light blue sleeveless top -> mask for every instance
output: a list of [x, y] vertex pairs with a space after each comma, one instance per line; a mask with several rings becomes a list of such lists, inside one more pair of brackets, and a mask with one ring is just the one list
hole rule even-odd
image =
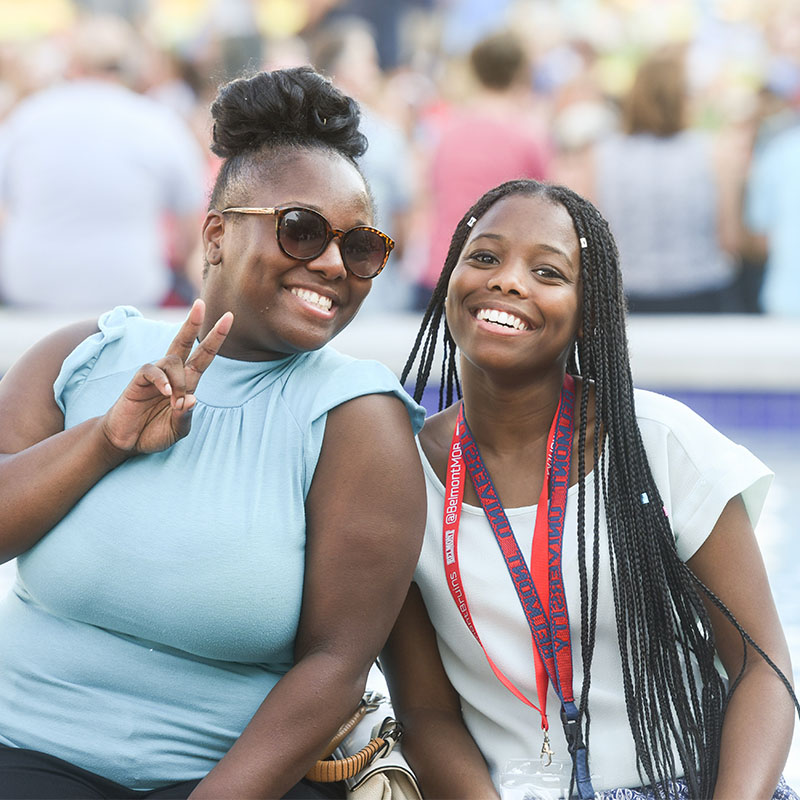
[[[301, 606], [305, 542], [305, 501], [320, 452], [328, 410], [352, 398], [371, 393], [393, 393], [406, 404], [416, 434], [425, 414], [403, 391], [394, 375], [382, 363], [356, 360], [328, 348], [269, 362], [243, 362], [217, 356], [200, 381], [190, 434], [163, 453], [134, 457], [105, 476], [44, 539], [18, 559], [18, 579], [0, 609], [0, 743], [43, 751], [137, 790], [204, 776], [228, 750], [268, 693], [290, 666]], [[81, 343], [65, 361], [54, 388], [68, 428], [106, 412], [141, 364], [162, 357], [178, 326], [145, 320], [132, 308], [120, 307], [100, 317], [100, 332]]]

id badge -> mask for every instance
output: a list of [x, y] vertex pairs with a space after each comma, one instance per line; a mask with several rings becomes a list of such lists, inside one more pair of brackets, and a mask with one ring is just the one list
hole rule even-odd
[[[513, 759], [508, 761], [500, 776], [500, 790], [501, 800], [568, 800], [573, 765], [571, 759], [561, 759], [553, 757], [549, 764], [539, 758], [533, 759]], [[592, 771], [591, 780], [594, 785], [602, 784], [601, 776]], [[601, 793], [594, 795], [598, 798], [603, 797]]]
[[500, 792], [502, 800], [567, 800], [572, 767], [572, 761], [553, 758], [549, 765], [538, 759], [513, 759], [508, 761], [500, 776]]

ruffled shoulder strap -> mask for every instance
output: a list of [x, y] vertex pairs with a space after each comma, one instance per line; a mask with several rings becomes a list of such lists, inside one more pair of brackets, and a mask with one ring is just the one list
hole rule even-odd
[[84, 384], [94, 368], [103, 350], [112, 342], [119, 340], [124, 334], [132, 319], [141, 319], [142, 315], [138, 310], [130, 306], [119, 306], [99, 316], [98, 322], [99, 331], [81, 342], [65, 359], [54, 385], [54, 397], [61, 411], [65, 413], [71, 395]]

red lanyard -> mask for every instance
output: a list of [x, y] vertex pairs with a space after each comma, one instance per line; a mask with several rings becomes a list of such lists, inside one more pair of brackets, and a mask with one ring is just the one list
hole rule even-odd
[[[548, 437], [546, 471], [537, 511], [529, 570], [465, 419], [463, 405], [460, 407], [449, 454], [443, 523], [443, 554], [449, 590], [467, 626], [480, 645], [492, 670], [501, 683], [521, 701], [540, 712], [544, 731], [548, 730], [546, 707], [548, 680], [552, 682], [564, 708], [575, 708], [572, 687], [572, 662], [568, 615], [561, 570], [561, 556], [572, 443], [575, 381], [567, 375]], [[458, 536], [464, 487], [464, 464], [467, 469], [502, 553], [531, 631], [539, 707], [526, 697], [494, 663], [480, 639], [470, 613], [462, 581], [458, 555]]]

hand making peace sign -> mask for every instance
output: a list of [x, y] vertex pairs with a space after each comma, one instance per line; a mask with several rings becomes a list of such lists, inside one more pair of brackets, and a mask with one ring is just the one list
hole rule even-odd
[[231, 312], [224, 313], [192, 353], [205, 316], [205, 303], [198, 299], [194, 303], [185, 321], [163, 357], [155, 362], [143, 365], [105, 416], [103, 423], [104, 433], [113, 446], [128, 454], [151, 453], [165, 450], [189, 433], [191, 425], [191, 412], [196, 402], [194, 392], [202, 375], [217, 354], [231, 328], [233, 317]]

